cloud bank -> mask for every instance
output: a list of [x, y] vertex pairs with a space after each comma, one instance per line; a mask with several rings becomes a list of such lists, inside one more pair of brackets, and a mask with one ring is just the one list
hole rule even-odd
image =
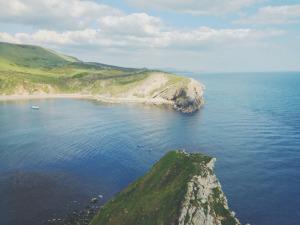
[[[152, 49], [172, 49], [194, 51], [222, 46], [245, 45], [253, 44], [254, 42], [274, 36], [282, 35], [284, 31], [272, 30], [238, 29], [222, 29], [218, 30], [207, 27], [202, 27], [192, 30], [162, 30], [156, 27], [152, 27], [151, 23], [146, 25], [134, 24], [139, 29], [130, 31], [124, 30], [122, 25], [125, 21], [120, 21], [120, 23], [115, 23], [111, 26], [107, 26], [103, 29], [88, 29], [73, 31], [65, 31], [61, 32], [49, 30], [41, 30], [31, 33], [21, 33], [11, 34], [4, 32], [0, 32], [0, 41], [18, 43], [35, 44], [51, 46], [73, 46], [75, 47], [86, 46], [102, 48], [109, 48], [130, 51]], [[112, 29], [116, 32], [111, 33]]]
[[300, 23], [300, 4], [296, 4], [298, 5], [293, 5], [273, 6], [269, 6], [263, 7], [258, 10], [258, 12], [251, 16], [246, 17], [236, 21], [236, 23], [243, 24], [249, 24], [272, 25], [292, 24], [296, 24]]
[[[37, 27], [36, 31], [29, 33], [17, 32], [13, 34], [5, 32], [0, 32], [0, 40], [9, 42], [33, 44], [52, 46], [86, 46], [102, 48], [107, 48], [122, 49], [128, 51], [134, 51], [138, 49], [169, 49], [194, 50], [205, 49], [224, 44], [231, 45], [245, 43], [250, 43], [255, 41], [282, 34], [282, 31], [268, 30], [242, 29], [216, 29], [204, 26], [191, 29], [181, 29], [167, 26], [159, 17], [151, 16], [146, 13], [135, 13], [127, 14], [118, 9], [92, 1], [68, 0], [70, 1], [48, 0], [41, 1], [33, 0], [14, 0], [6, 1], [0, 0], [0, 6], [7, 9], [0, 16], [1, 21], [12, 23], [17, 23]], [[241, 1], [234, 0], [229, 2], [228, 7], [241, 7]], [[200, 0], [201, 4], [195, 4], [198, 6], [212, 7], [210, 3]], [[172, 3], [182, 5], [184, 1], [176, 1]], [[252, 1], [242, 1], [244, 5]], [[188, 5], [194, 3], [194, 1], [189, 1]], [[170, 1], [165, 1], [165, 4], [170, 4]], [[154, 4], [156, 1], [150, 1]]]
[[130, 4], [139, 8], [144, 9], [153, 9], [173, 11], [177, 12], [190, 14], [197, 15], [221, 15], [237, 11], [243, 8], [251, 5], [259, 1], [257, 0], [150, 0], [127, 0]]
[[[129, 2], [134, 8], [120, 4], [121, 8], [111, 5], [109, 1], [89, 0], [70, 0], [66, 1], [56, 0], [0, 0], [0, 27], [0, 41], [27, 44], [41, 45], [76, 56], [85, 60], [97, 61], [125, 66], [174, 67], [185, 65], [194, 69], [200, 66], [199, 59], [203, 63], [202, 67], [211, 68], [229, 68], [254, 68], [256, 64], [263, 68], [275, 68], [280, 60], [275, 57], [280, 57], [284, 49], [288, 49], [286, 54], [287, 58], [285, 62], [290, 65], [289, 68], [298, 68], [297, 55], [296, 51], [299, 47], [299, 39], [295, 40], [290, 35], [289, 30], [284, 28], [284, 24], [298, 24], [300, 19], [300, 5], [266, 6], [257, 8], [264, 0], [146, 0], [125, 0], [125, 4]], [[160, 9], [154, 15], [150, 14], [148, 9]], [[289, 41], [281, 41], [288, 37]], [[250, 6], [251, 10], [247, 11]]]
[[0, 17], [0, 21], [3, 22], [20, 24], [29, 25], [40, 28], [46, 28], [63, 30], [67, 29], [71, 30], [75, 29], [83, 29], [94, 25], [96, 20], [104, 16], [113, 15], [118, 15], [122, 14], [120, 10], [117, 9], [104, 4], [100, 4], [93, 1], [67, 0], [69, 1], [55, 0], [0, 0], [0, 6], [1, 10]]

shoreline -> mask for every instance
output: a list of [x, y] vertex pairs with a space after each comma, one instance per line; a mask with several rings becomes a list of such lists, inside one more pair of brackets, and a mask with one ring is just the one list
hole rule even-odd
[[106, 103], [110, 103], [114, 104], [121, 103], [140, 103], [144, 104], [161, 105], [174, 105], [174, 102], [160, 98], [148, 98], [128, 97], [124, 98], [112, 97], [106, 97], [101, 95], [69, 94], [39, 94], [35, 95], [0, 95], [0, 102], [5, 101], [29, 100], [42, 99], [84, 99], [95, 100], [100, 101]]
[[23, 100], [42, 99], [57, 99], [55, 98], [62, 99], [64, 98], [69, 99], [91, 99], [94, 97], [91, 95], [71, 94], [38, 94], [36, 95], [0, 95], [0, 101], [6, 101]]

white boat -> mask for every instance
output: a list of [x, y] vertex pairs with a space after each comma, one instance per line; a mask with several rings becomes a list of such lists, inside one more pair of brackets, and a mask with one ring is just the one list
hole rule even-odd
[[31, 106], [32, 109], [38, 110], [40, 107], [38, 106]]

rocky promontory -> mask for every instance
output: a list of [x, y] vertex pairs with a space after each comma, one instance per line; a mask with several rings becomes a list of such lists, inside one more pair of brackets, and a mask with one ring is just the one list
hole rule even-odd
[[163, 105], [168, 105], [172, 106], [176, 110], [185, 113], [191, 113], [197, 111], [201, 107], [204, 102], [203, 95], [204, 90], [204, 86], [196, 80], [167, 73], [158, 71], [149, 71], [145, 73], [147, 77], [141, 81], [134, 85], [127, 91], [116, 93], [111, 93], [109, 91], [103, 95], [98, 95], [97, 99], [106, 102], [116, 103], [125, 102], [139, 102], [148, 104]]
[[183, 151], [172, 151], [167, 154], [160, 160], [156, 163], [148, 173], [131, 184], [105, 205], [93, 219], [90, 225], [161, 225], [240, 225], [239, 220], [235, 217], [235, 213], [229, 209], [227, 201], [220, 184], [213, 170], [215, 159], [211, 157], [200, 154], [190, 154]]

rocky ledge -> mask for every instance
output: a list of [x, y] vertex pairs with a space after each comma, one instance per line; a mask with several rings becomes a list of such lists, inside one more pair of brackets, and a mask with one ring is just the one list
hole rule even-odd
[[216, 176], [213, 172], [214, 162], [215, 164], [215, 157], [208, 162], [201, 165], [203, 171], [196, 175], [194, 175], [187, 185], [187, 189], [184, 200], [181, 206], [181, 211], [178, 224], [181, 225], [221, 225], [225, 224], [240, 225], [239, 220], [235, 217], [235, 213], [229, 210], [227, 200], [221, 188], [221, 186]]
[[177, 111], [184, 113], [191, 113], [195, 112], [200, 109], [204, 102], [203, 95], [205, 87], [199, 82], [191, 78], [177, 76], [172, 74], [161, 72], [149, 72], [148, 77], [125, 93], [121, 93], [114, 97], [113, 98], [109, 97], [105, 99], [99, 99], [104, 101], [119, 102], [142, 102], [151, 104], [162, 105], [170, 105]]
[[229, 209], [227, 201], [220, 184], [213, 170], [215, 159], [201, 154], [190, 154], [183, 151], [172, 151], [167, 154], [153, 166], [151, 170], [145, 175], [130, 185], [113, 199], [106, 204], [92, 220], [91, 225], [144, 225], [142, 224], [156, 225], [160, 224], [167, 225], [240, 225], [239, 220], [235, 217], [235, 213]]
[[176, 89], [172, 91], [171, 95], [166, 95], [167, 99], [171, 99], [173, 102], [174, 109], [181, 112], [186, 113], [192, 113], [200, 109], [204, 102], [203, 95], [204, 86], [197, 81], [193, 79], [190, 78], [187, 84], [182, 86], [177, 87]]

